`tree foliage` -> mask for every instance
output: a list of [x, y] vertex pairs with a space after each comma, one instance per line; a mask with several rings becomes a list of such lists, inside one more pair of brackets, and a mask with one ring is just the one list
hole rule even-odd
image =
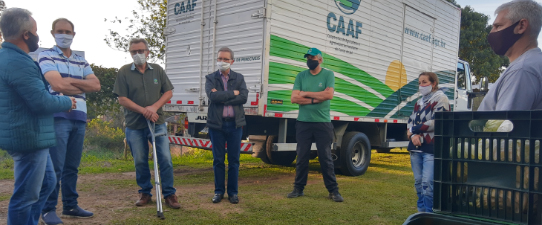
[[[104, 40], [108, 45], [110, 47], [123, 51], [128, 51], [129, 46], [128, 45], [131, 38], [145, 38], [149, 45], [150, 57], [153, 62], [157, 60], [163, 62], [165, 53], [165, 41], [164, 30], [166, 26], [167, 8], [167, 0], [136, 0], [141, 10], [140, 12], [133, 10], [132, 12], [133, 18], [127, 18], [121, 19], [117, 17], [109, 21], [113, 23], [127, 23], [128, 25], [125, 30], [127, 34], [122, 34], [116, 31], [110, 29], [109, 34]], [[108, 21], [106, 17], [104, 20]]]
[[[118, 70], [117, 68], [105, 68], [91, 63], [91, 67], [96, 77], [100, 80], [101, 86], [101, 91], [93, 93], [89, 93], [86, 95], [87, 99], [87, 113], [88, 119], [93, 119], [99, 116], [118, 117], [122, 117], [121, 108], [120, 104], [118, 103], [116, 95], [113, 92], [114, 85], [116, 78]], [[115, 119], [119, 119], [123, 121], [123, 118], [113, 118]]]
[[459, 57], [464, 60], [470, 63], [473, 74], [478, 77], [488, 76], [490, 82], [495, 82], [500, 75], [502, 66], [508, 66], [509, 64], [508, 58], [496, 55], [491, 48], [487, 40], [487, 37], [493, 26], [488, 25], [489, 16], [474, 11], [470, 6], [467, 6], [462, 9], [461, 20], [461, 28], [459, 52]]

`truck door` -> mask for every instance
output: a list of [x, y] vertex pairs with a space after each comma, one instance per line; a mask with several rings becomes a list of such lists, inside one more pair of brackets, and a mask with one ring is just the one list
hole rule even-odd
[[468, 63], [460, 60], [457, 65], [456, 82], [455, 88], [454, 111], [472, 111], [472, 106], [469, 102], [469, 95], [472, 91], [471, 81], [470, 70]]
[[[433, 40], [435, 31], [435, 18], [432, 17], [408, 5], [404, 5], [404, 19], [402, 36], [401, 61], [405, 67], [407, 79], [401, 82], [416, 80], [421, 72], [432, 71], [433, 61], [433, 54], [434, 46], [431, 41]], [[417, 85], [410, 89], [401, 89], [398, 98], [398, 102], [400, 103], [406, 101], [418, 91]], [[408, 116], [410, 112], [412, 112], [413, 103], [411, 103], [398, 112], [398, 116]], [[407, 83], [400, 83], [401, 87]], [[414, 102], [415, 98], [410, 101]], [[400, 104], [396, 107], [399, 109]], [[406, 114], [402, 112], [409, 112]]]

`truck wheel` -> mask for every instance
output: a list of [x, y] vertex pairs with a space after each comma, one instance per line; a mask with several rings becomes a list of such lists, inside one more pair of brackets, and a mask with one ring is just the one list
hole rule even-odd
[[261, 135], [249, 135], [249, 140], [254, 143], [252, 156], [258, 158], [260, 158], [264, 163], [268, 164], [272, 164], [268, 157], [267, 158], [266, 147], [267, 136]]
[[352, 176], [358, 176], [364, 174], [368, 168], [370, 162], [371, 152], [370, 143], [368, 137], [364, 134], [360, 132], [347, 132], [343, 137], [342, 146], [341, 144], [339, 160], [341, 172], [345, 175]]
[[267, 155], [267, 157], [271, 163], [271, 164], [288, 166], [292, 164], [292, 163], [295, 159], [297, 155], [295, 151], [291, 152], [279, 152], [273, 151], [272, 145], [276, 142], [277, 136], [273, 135], [271, 135], [267, 137], [265, 148]]
[[392, 148], [377, 148], [376, 151], [378, 153], [389, 153], [391, 149]]

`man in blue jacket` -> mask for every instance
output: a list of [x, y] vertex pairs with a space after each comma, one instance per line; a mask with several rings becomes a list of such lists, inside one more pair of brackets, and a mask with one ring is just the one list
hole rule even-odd
[[229, 68], [234, 62], [234, 52], [226, 46], [218, 50], [217, 63], [219, 70], [206, 76], [206, 93], [211, 102], [208, 109], [208, 116], [207, 123], [212, 144], [214, 177], [215, 177], [215, 194], [211, 201], [218, 204], [222, 199], [226, 191], [225, 182], [225, 164], [224, 164], [226, 152], [228, 156], [228, 177], [227, 192], [230, 203], [235, 204], [239, 203], [238, 195], [238, 181], [239, 169], [240, 147], [242, 135], [242, 127], [246, 125], [243, 106], [247, 102], [248, 92], [243, 75], [233, 71]]
[[75, 109], [76, 105], [74, 98], [63, 96], [53, 96], [49, 94], [39, 67], [28, 54], [38, 49], [37, 25], [28, 10], [17, 8], [12, 8], [3, 12], [0, 21], [0, 28], [5, 40], [0, 51], [0, 115], [0, 148], [7, 151], [12, 157], [14, 161], [14, 175], [15, 181], [13, 194], [9, 203], [7, 224], [11, 225], [18, 224], [37, 224], [41, 210], [47, 198], [53, 190], [56, 179], [49, 153], [49, 147], [55, 146], [55, 138], [53, 113]]

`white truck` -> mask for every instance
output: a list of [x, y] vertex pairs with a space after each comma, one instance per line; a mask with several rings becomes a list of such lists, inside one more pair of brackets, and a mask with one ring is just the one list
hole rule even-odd
[[284, 165], [292, 164], [296, 156], [295, 130], [294, 126], [299, 107], [289, 101], [296, 74], [306, 69], [306, 60], [303, 56], [309, 48], [316, 47], [322, 51], [324, 60], [323, 67], [335, 73], [335, 93], [331, 103], [331, 118], [335, 131], [335, 140], [331, 150], [337, 167], [343, 174], [355, 176], [363, 174], [368, 169], [372, 148], [384, 153], [395, 147], [407, 147], [406, 124], [415, 102], [419, 98], [417, 77], [423, 70], [438, 73], [441, 87], [449, 88], [446, 92], [454, 110], [470, 110], [473, 97], [469, 64], [458, 59], [458, 55], [461, 9], [443, 0], [169, 0], [168, 5], [166, 33], [166, 72], [175, 88], [171, 101], [163, 107], [166, 111], [187, 113], [186, 130], [184, 136], [169, 136], [171, 143], [207, 149], [212, 147], [206, 135], [206, 118], [209, 101], [205, 93], [205, 76], [217, 70], [215, 66], [218, 48], [226, 45], [235, 52], [235, 61], [231, 69], [244, 75], [249, 92], [248, 102], [244, 105], [247, 125], [244, 129], [242, 153], [250, 153], [268, 163]]

